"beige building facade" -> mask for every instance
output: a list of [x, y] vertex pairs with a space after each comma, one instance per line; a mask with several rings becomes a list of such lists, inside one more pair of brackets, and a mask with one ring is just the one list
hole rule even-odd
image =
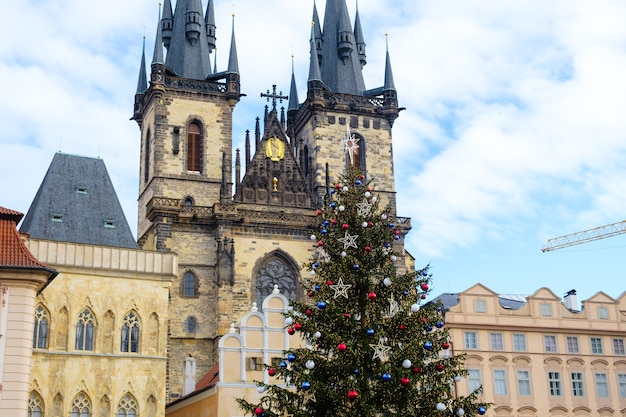
[[168, 296], [169, 288], [177, 270], [176, 257], [171, 254], [123, 248], [31, 239], [26, 242], [33, 255], [51, 265], [59, 271], [59, 275], [33, 302], [35, 335], [29, 342], [33, 348], [33, 362], [29, 382], [30, 403], [28, 416], [39, 417], [93, 416], [104, 417], [133, 416], [162, 416], [165, 399], [167, 344]]
[[486, 414], [491, 417], [512, 416], [626, 417], [626, 292], [616, 300], [601, 291], [578, 306], [575, 291], [570, 291], [563, 300], [547, 288], [541, 288], [528, 297], [499, 295], [479, 283], [461, 293], [442, 296], [446, 308], [445, 321], [450, 333], [455, 353], [465, 353], [469, 376], [457, 383], [456, 388], [460, 394], [466, 394], [480, 386], [483, 390], [482, 399], [493, 404]]

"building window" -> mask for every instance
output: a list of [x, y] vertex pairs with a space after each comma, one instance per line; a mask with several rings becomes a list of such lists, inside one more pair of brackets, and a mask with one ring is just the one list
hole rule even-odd
[[545, 352], [557, 352], [556, 337], [557, 336], [549, 335], [544, 335], [544, 348]]
[[51, 221], [54, 222], [63, 222], [63, 214], [53, 213], [51, 216]]
[[147, 134], [145, 139], [144, 170], [144, 183], [147, 183], [149, 179], [150, 164], [151, 150], [150, 144], [151, 140], [151, 133], [149, 129], [148, 128]]
[[75, 192], [78, 194], [87, 194], [87, 187], [80, 185], [75, 187]]
[[607, 374], [605, 373], [596, 373], [595, 376], [596, 389], [596, 393], [597, 397], [605, 398], [609, 397], [608, 383]]
[[187, 130], [187, 171], [194, 172], [201, 172], [201, 130], [200, 126], [197, 122], [193, 122], [188, 125]]
[[246, 361], [246, 369], [249, 371], [261, 371], [264, 369], [264, 365], [263, 360], [261, 357], [248, 357]]
[[43, 400], [37, 392], [33, 391], [29, 394], [28, 411], [27, 417], [44, 417], [44, 405]]
[[134, 397], [130, 394], [126, 394], [119, 404], [117, 413], [117, 417], [137, 417], [137, 403]]
[[480, 313], [486, 313], [486, 302], [483, 300], [475, 300], [474, 305], [475, 312]]
[[84, 309], [79, 316], [76, 327], [75, 350], [81, 350], [90, 351], [94, 350], [93, 344], [94, 338], [95, 319], [93, 313], [88, 309]]
[[501, 333], [491, 333], [490, 336], [490, 341], [491, 349], [494, 350], [502, 350], [504, 349], [503, 344], [503, 337]]
[[131, 352], [136, 353], [138, 352], [139, 336], [140, 329], [138, 317], [134, 312], [130, 312], [125, 316], [122, 327], [121, 332], [121, 352]]
[[277, 285], [281, 293], [290, 300], [298, 300], [299, 279], [298, 281], [299, 273], [294, 264], [277, 252], [267, 258], [267, 261], [260, 267], [256, 273], [256, 297], [257, 307], [262, 311], [263, 302], [268, 295], [272, 294], [275, 285]]
[[196, 333], [197, 325], [197, 319], [193, 316], [188, 316], [186, 320], [186, 329], [187, 333]]
[[70, 417], [91, 417], [91, 403], [89, 399], [85, 393], [81, 392], [77, 396], [74, 400], [72, 405], [72, 409]]
[[561, 381], [560, 372], [548, 372], [549, 391], [551, 396], [561, 396]]
[[575, 397], [581, 397], [585, 396], [584, 391], [583, 374], [580, 372], [572, 372], [571, 375], [572, 391], [572, 395]]
[[621, 398], [626, 398], [626, 374], [619, 374], [617, 375], [619, 390], [619, 394]]
[[508, 387], [506, 374], [506, 370], [497, 369], [493, 371], [494, 385], [494, 391], [495, 395], [508, 395]]
[[579, 353], [579, 341], [577, 336], [567, 336], [566, 338], [567, 348], [567, 352], [570, 353]]
[[617, 355], [625, 355], [626, 353], [625, 352], [624, 339], [613, 339], [613, 346], [614, 354]]
[[603, 354], [602, 340], [601, 338], [591, 337], [590, 340], [591, 346], [591, 350], [592, 354]]
[[481, 373], [480, 369], [468, 369], [468, 388], [470, 393], [475, 391], [482, 387], [482, 383]]
[[110, 229], [116, 228], [116, 225], [114, 220], [104, 220], [103, 224], [104, 226], [104, 228], [112, 228]]
[[344, 137], [344, 151], [346, 155], [346, 166], [360, 169], [363, 173], [365, 170], [365, 142], [363, 137], [348, 130], [348, 131]]
[[32, 347], [39, 349], [47, 349], [48, 334], [49, 320], [49, 315], [46, 309], [42, 308], [44, 307], [40, 305], [35, 308], [33, 343]]
[[476, 332], [465, 332], [464, 335], [465, 345], [465, 349], [478, 349], [477, 335]]
[[598, 310], [598, 318], [604, 320], [608, 320], [609, 318], [609, 312], [607, 308], [605, 307], [599, 307]]
[[525, 334], [513, 334], [513, 342], [514, 350], [517, 351], [526, 351], [526, 339]]
[[183, 277], [183, 296], [188, 297], [192, 297], [196, 295], [196, 280], [195, 275], [190, 271], [186, 271]]
[[526, 370], [519, 370], [516, 372], [517, 376], [518, 395], [523, 396], [531, 396], [530, 377], [530, 372]]
[[547, 317], [552, 316], [552, 308], [551, 304], [543, 303], [545, 304], [541, 304], [540, 307], [541, 316]]

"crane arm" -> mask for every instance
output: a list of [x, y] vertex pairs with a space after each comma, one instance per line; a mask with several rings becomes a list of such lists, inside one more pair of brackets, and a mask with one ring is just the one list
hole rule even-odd
[[546, 252], [566, 247], [572, 246], [621, 234], [626, 232], [626, 220], [620, 222], [598, 227], [591, 229], [554, 238], [548, 240], [546, 245], [542, 248], [542, 252]]

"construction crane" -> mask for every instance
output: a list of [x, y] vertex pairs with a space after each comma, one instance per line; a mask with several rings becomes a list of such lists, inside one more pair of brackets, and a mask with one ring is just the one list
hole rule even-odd
[[626, 233], [626, 220], [620, 222], [594, 228], [554, 238], [548, 240], [546, 245], [542, 248], [542, 252], [546, 252], [576, 245], [609, 237], [621, 234]]

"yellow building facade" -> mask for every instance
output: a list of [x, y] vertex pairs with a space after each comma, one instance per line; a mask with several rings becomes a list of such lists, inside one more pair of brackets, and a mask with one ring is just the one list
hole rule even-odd
[[462, 396], [482, 385], [482, 400], [493, 404], [486, 415], [493, 417], [510, 416], [626, 417], [626, 292], [616, 300], [601, 291], [583, 302], [580, 309], [575, 300], [575, 291], [570, 291], [563, 300], [547, 288], [541, 288], [531, 295], [522, 297], [499, 295], [479, 283], [460, 293], [441, 296], [446, 306], [445, 323], [449, 329], [454, 353], [466, 353], [466, 367], [470, 374], [455, 385], [457, 390]]
[[34, 299], [34, 328], [32, 370], [30, 374], [30, 416], [60, 417], [85, 415], [102, 417], [133, 416], [164, 416], [167, 348], [168, 294], [171, 282], [177, 269], [176, 257], [171, 254], [121, 248], [32, 239], [26, 242], [33, 255], [58, 269], [60, 275]]

